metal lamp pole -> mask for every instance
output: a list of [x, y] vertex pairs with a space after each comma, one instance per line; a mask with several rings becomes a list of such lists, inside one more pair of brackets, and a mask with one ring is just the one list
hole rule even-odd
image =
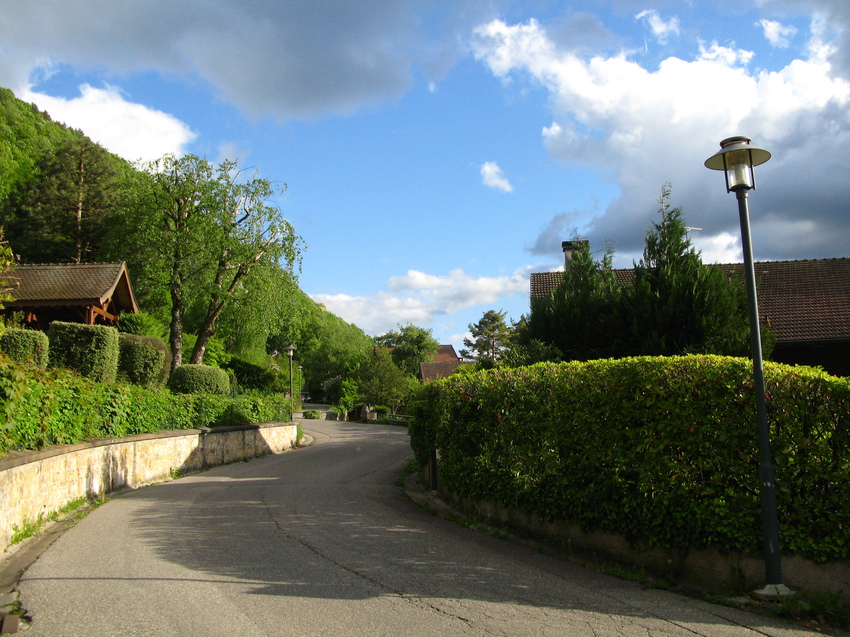
[[293, 385], [293, 356], [294, 352], [297, 348], [294, 344], [290, 344], [285, 348], [288, 354], [289, 360], [290, 391], [290, 399], [294, 400]]
[[704, 162], [707, 168], [725, 171], [727, 192], [734, 192], [737, 198], [741, 230], [748, 302], [750, 335], [756, 400], [760, 465], [759, 474], [761, 486], [760, 492], [765, 568], [765, 587], [754, 592], [761, 597], [771, 599], [787, 597], [793, 593], [782, 583], [781, 558], [779, 546], [777, 503], [775, 477], [771, 456], [766, 406], [763, 357], [760, 331], [757, 296], [748, 207], [748, 191], [756, 188], [753, 167], [767, 161], [772, 156], [768, 151], [750, 146], [750, 139], [746, 137], [731, 137], [720, 142], [721, 150]]

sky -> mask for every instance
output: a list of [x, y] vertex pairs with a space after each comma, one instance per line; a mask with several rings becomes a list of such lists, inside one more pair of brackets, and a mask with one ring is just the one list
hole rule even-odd
[[773, 156], [756, 170], [757, 189], [749, 195], [753, 246], [756, 260], [850, 257], [850, 2], [839, 0], [590, 0], [571, 2], [548, 0], [120, 0], [0, 0], [0, 84], [128, 160], [152, 160], [167, 153], [200, 155], [214, 162], [230, 158], [287, 188], [275, 201], [306, 243], [299, 286], [316, 301], [373, 336], [409, 323], [431, 329], [439, 342], [461, 348], [469, 326], [493, 309], [516, 321], [529, 310], [529, 274], [563, 268], [562, 242], [576, 234], [588, 238], [597, 257], [610, 245], [616, 267], [629, 267], [641, 258], [645, 236], [658, 214], [662, 185], [672, 185], [671, 205], [681, 207], [692, 241], [707, 263], [742, 261], [737, 203], [725, 189], [722, 173], [706, 170], [704, 162], [727, 136], [746, 135]]

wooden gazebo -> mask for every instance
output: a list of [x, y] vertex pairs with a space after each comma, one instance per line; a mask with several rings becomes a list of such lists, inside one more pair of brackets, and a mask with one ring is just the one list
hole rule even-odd
[[51, 322], [56, 320], [89, 324], [115, 325], [121, 312], [137, 313], [138, 309], [132, 290], [125, 262], [114, 263], [60, 264], [22, 264], [15, 267], [9, 276], [14, 300], [4, 303], [4, 314], [23, 313], [25, 322], [28, 326], [45, 331]]

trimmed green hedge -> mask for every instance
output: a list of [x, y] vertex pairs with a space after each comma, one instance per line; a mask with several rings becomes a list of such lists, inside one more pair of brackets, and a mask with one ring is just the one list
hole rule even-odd
[[237, 381], [240, 388], [251, 390], [271, 390], [275, 382], [277, 374], [270, 369], [249, 362], [234, 356], [223, 367], [232, 371]]
[[43, 368], [47, 367], [49, 355], [49, 339], [44, 332], [33, 330], [17, 328], [9, 328], [0, 337], [0, 351], [4, 352], [13, 360], [20, 363], [28, 363]]
[[[418, 462], [424, 463], [435, 448], [439, 450], [441, 479], [446, 490], [461, 497], [492, 501], [524, 510], [542, 519], [574, 521], [586, 531], [605, 530], [620, 533], [636, 546], [686, 549], [711, 545], [757, 552], [761, 545], [757, 432], [751, 360], [711, 356], [609, 359], [460, 374], [426, 386], [409, 431]], [[772, 450], [776, 468], [782, 550], [818, 561], [848, 559], [850, 549], [850, 382], [813, 369], [767, 363], [765, 369]]]
[[230, 393], [230, 380], [226, 370], [206, 365], [183, 364], [172, 372], [168, 387], [174, 392], [186, 394], [207, 393], [212, 394], [225, 395]]
[[36, 450], [53, 445], [76, 443], [97, 438], [106, 438], [168, 430], [291, 420], [292, 403], [281, 396], [232, 398], [208, 394], [176, 395], [166, 390], [151, 390], [132, 385], [99, 383], [62, 369], [43, 370], [20, 366], [3, 357], [0, 361], [0, 412], [6, 415], [5, 426], [0, 428], [0, 456], [12, 450]]
[[167, 346], [163, 342], [156, 338], [128, 333], [119, 333], [119, 352], [118, 375], [119, 379], [133, 384], [151, 388], [163, 387], [167, 378], [170, 367], [171, 356]]
[[113, 327], [98, 325], [91, 325], [54, 321], [50, 326], [48, 333], [50, 343], [51, 361], [53, 366], [73, 370], [95, 381], [112, 382], [117, 379], [119, 351], [118, 331]]

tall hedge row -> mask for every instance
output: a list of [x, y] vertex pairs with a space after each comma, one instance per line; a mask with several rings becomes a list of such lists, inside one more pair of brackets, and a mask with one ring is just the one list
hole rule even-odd
[[[621, 533], [636, 546], [682, 548], [717, 546], [758, 552], [761, 542], [758, 469], [759, 460], [751, 362], [747, 359], [707, 356], [626, 359], [550, 364], [453, 376], [427, 386], [410, 427], [411, 441], [418, 460], [423, 463], [436, 448], [439, 452], [440, 475], [445, 489], [462, 497], [493, 501], [524, 510], [543, 519], [574, 521], [587, 531], [604, 530]], [[819, 561], [850, 558], [850, 390], [850, 383], [813, 369], [767, 363], [766, 371], [768, 413], [777, 478], [782, 550]]]
[[170, 368], [171, 356], [169, 349], [161, 340], [151, 337], [127, 333], [119, 333], [119, 350], [118, 379], [148, 388], [158, 388], [163, 386], [168, 378]]
[[44, 370], [19, 366], [3, 356], [0, 360], [0, 415], [4, 416], [0, 430], [0, 456], [12, 450], [37, 450], [51, 445], [75, 443], [97, 438], [112, 437], [163, 430], [291, 420], [291, 402], [278, 396], [266, 398], [236, 398], [201, 394], [193, 395], [177, 395], [165, 390], [151, 390], [132, 385], [100, 383], [65, 370], [52, 368]]
[[40, 331], [17, 328], [8, 328], [0, 337], [0, 351], [4, 352], [13, 360], [20, 363], [29, 363], [43, 368], [47, 366], [49, 357], [49, 340], [46, 334]]
[[118, 371], [119, 349], [118, 331], [114, 327], [54, 321], [47, 332], [50, 344], [52, 366], [69, 369], [94, 380], [104, 382], [112, 382], [116, 380]]

